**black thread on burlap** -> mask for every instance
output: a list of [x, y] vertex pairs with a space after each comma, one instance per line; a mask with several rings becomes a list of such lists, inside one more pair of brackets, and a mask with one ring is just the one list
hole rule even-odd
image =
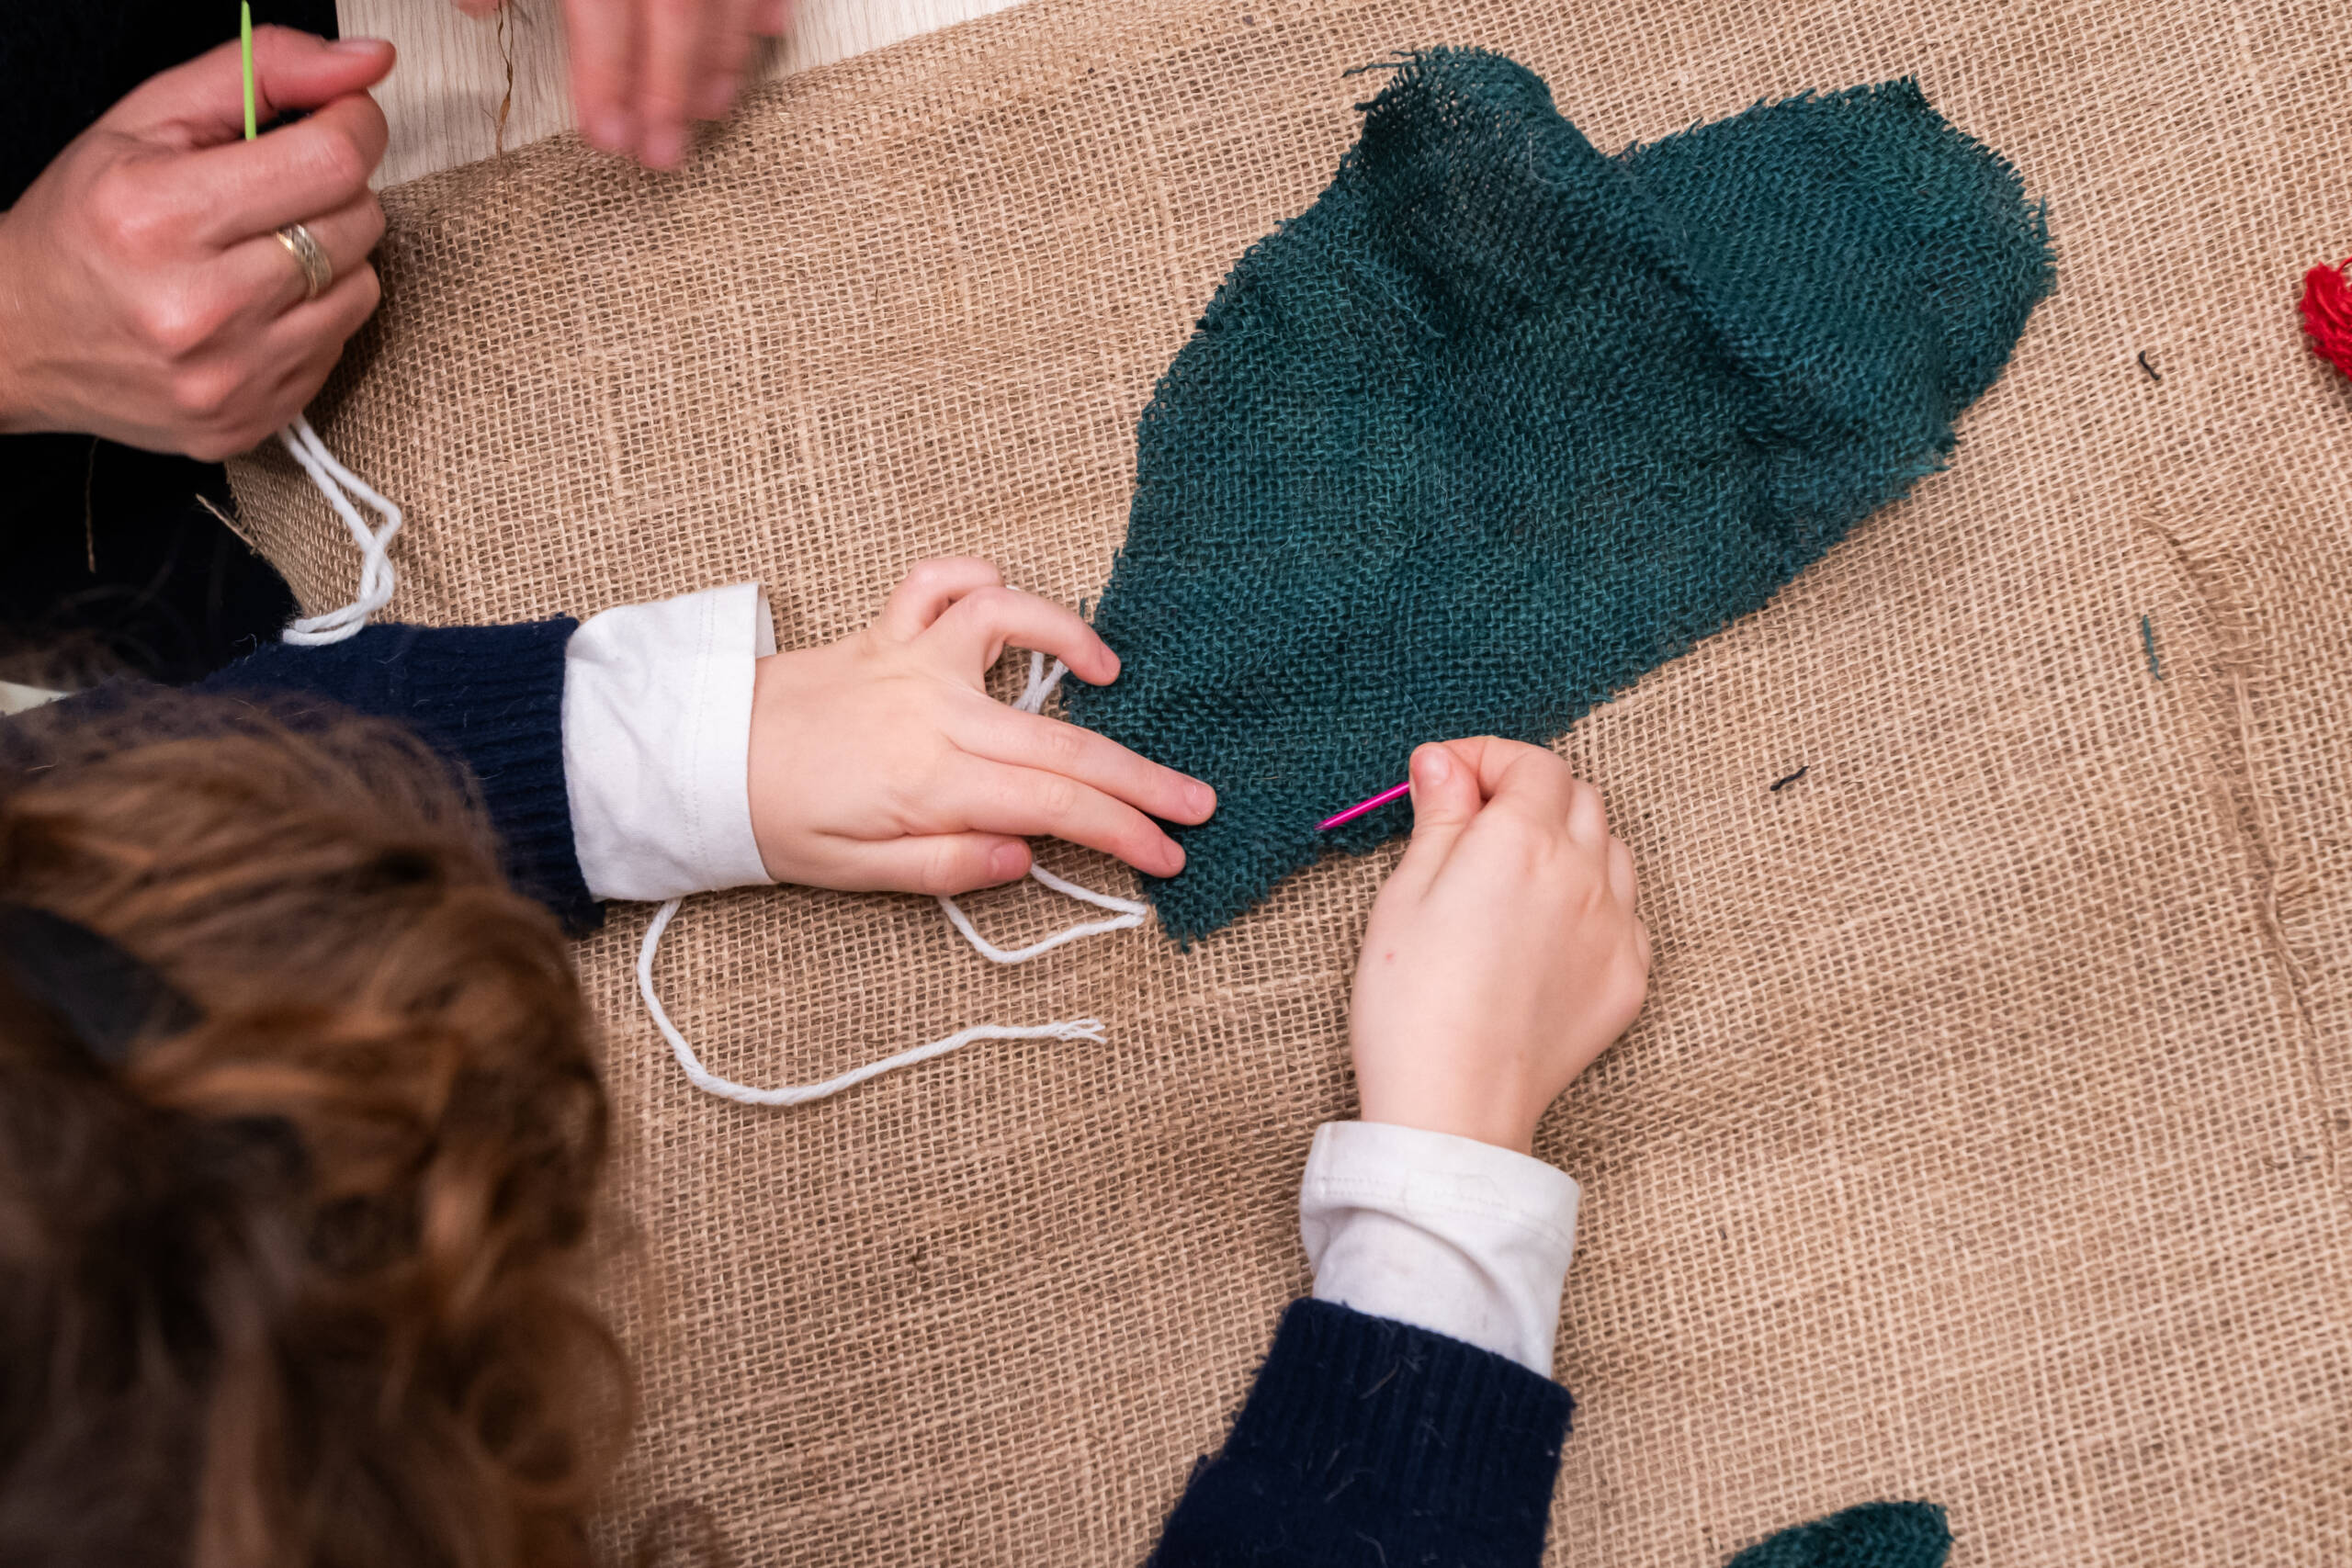
[[1094, 623], [1124, 661], [1113, 686], [1068, 690], [1072, 718], [1217, 787], [1221, 807], [1208, 824], [1174, 830], [1189, 858], [1179, 876], [1147, 883], [1168, 934], [1183, 943], [1223, 926], [1329, 846], [1360, 854], [1408, 827], [1407, 813], [1379, 813], [1320, 835], [1317, 821], [1397, 782], [1417, 742], [1486, 732], [1545, 742], [1610, 695], [1769, 598], [1870, 513], [1939, 467], [1954, 445], [1952, 420], [1995, 380], [2053, 274], [2045, 214], [2005, 161], [1943, 121], [1910, 80], [1781, 101], [1606, 157], [1556, 112], [1544, 82], [1510, 60], [1478, 51], [1435, 51], [1405, 59], [1366, 109], [1362, 135], [1319, 200], [1242, 255], [1140, 420], [1132, 519]]
[[2149, 361], [2144, 350], [2137, 353], [2137, 362], [2152, 381], [2160, 383], [2161, 376]]
[[1805, 765], [1770, 784], [1769, 787], [1770, 793], [1777, 793], [1786, 786], [1800, 781], [1809, 773], [1809, 765]]
[[1879, 1502], [1861, 1505], [1778, 1534], [1738, 1552], [1725, 1568], [1942, 1568], [1952, 1542], [1943, 1508], [1926, 1502]]

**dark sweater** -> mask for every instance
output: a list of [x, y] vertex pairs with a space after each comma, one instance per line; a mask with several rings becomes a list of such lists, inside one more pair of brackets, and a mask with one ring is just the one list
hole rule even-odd
[[[1571, 1402], [1565, 1389], [1507, 1359], [1434, 1333], [1308, 1299], [1290, 1305], [1221, 1453], [1199, 1461], [1150, 1561], [1155, 1568], [1503, 1568], [1538, 1563]], [[514, 877], [577, 929], [602, 918], [582, 880], [571, 837], [560, 733], [564, 649], [575, 623], [561, 619], [520, 626], [439, 629], [382, 625], [324, 649], [269, 647], [202, 682], [210, 691], [313, 694], [366, 713], [403, 719], [474, 776], [505, 849]]]
[[439, 628], [375, 625], [341, 642], [312, 648], [272, 644], [202, 680], [198, 691], [268, 694], [279, 700], [311, 694], [361, 713], [404, 721], [474, 779], [503, 852], [507, 872], [519, 888], [549, 907], [575, 935], [601, 925], [603, 911], [585, 886], [573, 840], [560, 738], [565, 649], [577, 621], [560, 618], [513, 626]]
[[1564, 1388], [1505, 1358], [1443, 1336], [1310, 1299], [1291, 1304], [1221, 1454], [1198, 1463], [1150, 1561], [1151, 1568], [1500, 1568], [1538, 1563], [1572, 1401]]

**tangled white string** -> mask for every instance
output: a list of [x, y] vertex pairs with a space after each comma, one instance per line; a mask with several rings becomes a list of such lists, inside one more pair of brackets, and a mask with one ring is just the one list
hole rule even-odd
[[[981, 955], [998, 964], [1019, 964], [1086, 936], [1140, 926], [1148, 912], [1144, 903], [1091, 891], [1047, 872], [1033, 863], [1029, 876], [1054, 892], [1116, 912], [1113, 919], [1083, 922], [1017, 950], [1001, 949], [983, 938], [954, 898], [943, 896], [937, 900], [952, 924]], [[1067, 672], [1067, 667], [1057, 659], [1047, 673], [1043, 654], [1032, 651], [1025, 690], [1012, 704], [1016, 710], [1035, 715]]]
[[637, 963], [639, 988], [654, 1023], [670, 1046], [689, 1081], [708, 1093], [746, 1104], [761, 1106], [794, 1106], [827, 1098], [881, 1074], [914, 1065], [982, 1039], [1051, 1039], [1102, 1042], [1104, 1030], [1099, 1020], [1086, 1019], [1033, 1027], [978, 1025], [816, 1083], [759, 1089], [709, 1073], [669, 1018], [654, 991], [650, 969], [660, 939], [681, 904], [673, 897], [662, 905], [644, 937]]
[[[390, 544], [403, 524], [401, 510], [340, 463], [322, 443], [305, 415], [300, 415], [277, 434], [280, 441], [344, 523], [361, 551], [359, 592], [355, 602], [321, 615], [295, 619], [282, 632], [282, 641], [298, 646], [318, 646], [340, 641], [356, 634], [392, 596], [396, 581], [388, 555]], [[352, 503], [355, 496], [382, 518], [381, 526], [371, 529]]]
[[[661, 938], [680, 908], [681, 900], [673, 897], [661, 906], [642, 940], [636, 968], [639, 989], [649, 1013], [690, 1082], [707, 1092], [741, 1103], [763, 1106], [794, 1106], [827, 1098], [877, 1076], [953, 1052], [974, 1041], [995, 1039], [1044, 1039], [1104, 1041], [1103, 1026], [1099, 1020], [1084, 1019], [1028, 1027], [979, 1024], [817, 1083], [759, 1089], [722, 1077], [707, 1070], [662, 1007], [653, 984], [652, 965]], [[1142, 903], [1091, 891], [1032, 865], [1031, 877], [1056, 892], [1117, 912], [1112, 919], [1084, 922], [1022, 948], [1007, 952], [984, 940], [954, 899], [943, 897], [938, 900], [954, 927], [984, 956], [999, 964], [1019, 964], [1087, 935], [1137, 927], [1148, 912]], [[1013, 705], [1022, 712], [1037, 713], [1067, 671], [1057, 660], [1047, 673], [1043, 655], [1033, 651], [1026, 687]]]

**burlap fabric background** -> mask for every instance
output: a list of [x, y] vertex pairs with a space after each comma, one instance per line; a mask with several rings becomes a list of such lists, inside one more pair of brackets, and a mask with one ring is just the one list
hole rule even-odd
[[[1950, 1506], [1962, 1563], [2339, 1563], [2352, 1557], [2352, 837], [2342, 824], [2352, 719], [2352, 395], [2300, 345], [2291, 307], [2301, 266], [2352, 247], [2352, 72], [2340, 17], [2322, 5], [1732, 6], [1047, 0], [771, 89], [679, 179], [640, 176], [562, 141], [393, 191], [384, 313], [318, 412], [329, 443], [411, 509], [396, 614], [433, 622], [539, 616], [760, 577], [793, 644], [848, 632], [917, 558], [970, 550], [1066, 601], [1098, 592], [1123, 530], [1136, 413], [1232, 258], [1317, 192], [1354, 132], [1352, 66], [1396, 47], [1476, 42], [1527, 61], [1604, 148], [1789, 92], [1917, 73], [1943, 113], [2008, 156], [2052, 205], [2062, 276], [1944, 475], [1867, 525], [1776, 603], [1580, 725], [1566, 750], [1604, 788], [1640, 863], [1660, 958], [1647, 1013], [1549, 1121], [1541, 1150], [1583, 1179], [1589, 1201], [1558, 1359], [1580, 1406], [1555, 1504], [1555, 1562], [1694, 1568], [1765, 1532], [1871, 1496], [1928, 1496]], [[665, 1498], [703, 1499], [751, 1562], [1090, 1563], [1137, 1558], [1196, 1453], [1216, 1443], [1281, 1303], [1305, 1284], [1293, 1200], [1310, 1127], [1351, 1108], [1341, 1024], [1351, 952], [1385, 861], [1325, 864], [1186, 957], [1150, 931], [1095, 939], [1013, 971], [978, 960], [924, 901], [777, 890], [690, 902], [659, 965], [670, 1008], [718, 1071], [758, 1082], [808, 1078], [973, 1022], [1102, 1016], [1108, 1046], [988, 1044], [807, 1111], [759, 1114], [693, 1092], [639, 1012], [628, 969], [649, 910], [621, 908], [580, 961], [604, 1013], [624, 1148], [618, 1184], [655, 1283], [620, 1297], [647, 1405], [608, 1534], [618, 1540]], [[266, 454], [236, 469], [246, 517], [313, 610], [349, 595], [353, 552], [286, 463]], [[1034, 886], [975, 901], [1001, 942], [1069, 917]]]

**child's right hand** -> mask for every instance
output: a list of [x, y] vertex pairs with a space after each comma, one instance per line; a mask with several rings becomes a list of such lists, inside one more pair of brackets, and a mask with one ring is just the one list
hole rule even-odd
[[1411, 761], [1414, 837], [1372, 910], [1356, 979], [1351, 1024], [1363, 1120], [1444, 1132], [1529, 1153], [1537, 1122], [1553, 1100], [1629, 1025], [1645, 998], [1651, 942], [1635, 910], [1635, 884], [1629, 850], [1609, 833], [1599, 791], [1547, 750], [1487, 737], [1419, 748]]

